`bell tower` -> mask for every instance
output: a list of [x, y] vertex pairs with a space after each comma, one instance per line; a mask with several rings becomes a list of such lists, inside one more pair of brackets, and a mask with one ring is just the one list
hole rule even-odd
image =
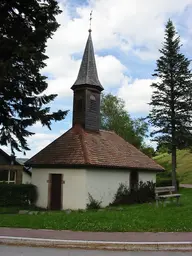
[[89, 29], [89, 34], [85, 48], [78, 76], [75, 82], [71, 88], [74, 92], [73, 101], [73, 126], [76, 124], [80, 124], [84, 129], [94, 131], [99, 131], [100, 127], [100, 99], [101, 93], [104, 89], [101, 84], [98, 78], [97, 69], [95, 59], [93, 44], [92, 42], [91, 29]]

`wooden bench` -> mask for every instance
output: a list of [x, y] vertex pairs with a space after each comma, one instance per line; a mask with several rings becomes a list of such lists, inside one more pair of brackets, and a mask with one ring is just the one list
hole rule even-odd
[[182, 194], [178, 194], [174, 193], [175, 189], [175, 187], [173, 186], [169, 186], [165, 187], [157, 187], [155, 188], [155, 192], [156, 206], [160, 205], [159, 204], [159, 201], [163, 201], [165, 206], [165, 201], [168, 199], [172, 199], [176, 198], [177, 204], [179, 204], [179, 199], [181, 195]]

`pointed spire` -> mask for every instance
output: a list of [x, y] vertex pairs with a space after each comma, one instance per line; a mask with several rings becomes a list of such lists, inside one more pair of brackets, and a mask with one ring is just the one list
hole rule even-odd
[[88, 38], [84, 52], [80, 68], [77, 79], [71, 88], [72, 89], [74, 89], [82, 85], [89, 85], [95, 87], [101, 91], [104, 89], [101, 84], [98, 77], [96, 64], [95, 59], [94, 51], [91, 34], [91, 27], [89, 30], [89, 34]]

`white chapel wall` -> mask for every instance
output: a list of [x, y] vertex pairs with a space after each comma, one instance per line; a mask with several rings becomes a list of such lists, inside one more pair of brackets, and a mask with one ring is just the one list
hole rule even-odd
[[156, 181], [156, 173], [154, 172], [147, 172], [141, 171], [143, 172], [139, 172], [139, 181], [147, 182], [148, 181], [152, 181], [154, 184]]
[[63, 199], [62, 206], [63, 204], [63, 209], [82, 209], [86, 208], [86, 173], [84, 169], [37, 169], [33, 168], [32, 179], [32, 183], [37, 186], [38, 190], [38, 195], [37, 206], [45, 208], [47, 208], [48, 204], [48, 184], [47, 180], [49, 179], [49, 174], [63, 174], [63, 180], [66, 182], [62, 185], [63, 187], [63, 196], [62, 194]]
[[[102, 206], [105, 207], [111, 203], [118, 188], [120, 183], [125, 183], [129, 188], [129, 181], [130, 173], [127, 169], [127, 171], [108, 169], [91, 169], [87, 170], [81, 169], [37, 169], [33, 168], [32, 177], [32, 183], [37, 186], [38, 190], [38, 197], [37, 206], [47, 208], [48, 204], [48, 184], [49, 174], [54, 173], [63, 174], [63, 179], [65, 182], [63, 185], [63, 200], [62, 204], [64, 209], [85, 209], [88, 202], [88, 192], [92, 195], [94, 199], [102, 201]], [[150, 172], [139, 172], [139, 180], [144, 182], [151, 181], [156, 182], [156, 173]]]
[[102, 207], [108, 206], [112, 201], [116, 192], [119, 187], [120, 183], [126, 184], [129, 188], [129, 171], [115, 170], [111, 169], [105, 170], [107, 169], [90, 169], [88, 170], [87, 171], [87, 202], [89, 202], [88, 197], [88, 193], [90, 193], [93, 198], [97, 200], [102, 201]]

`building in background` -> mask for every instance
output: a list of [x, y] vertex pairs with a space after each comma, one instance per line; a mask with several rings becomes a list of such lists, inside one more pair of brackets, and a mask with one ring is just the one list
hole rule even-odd
[[25, 167], [23, 162], [20, 161], [9, 155], [1, 149], [0, 150], [0, 183], [5, 182], [3, 183], [14, 184], [22, 184], [31, 183], [31, 176], [32, 176], [31, 172], [30, 167]]

